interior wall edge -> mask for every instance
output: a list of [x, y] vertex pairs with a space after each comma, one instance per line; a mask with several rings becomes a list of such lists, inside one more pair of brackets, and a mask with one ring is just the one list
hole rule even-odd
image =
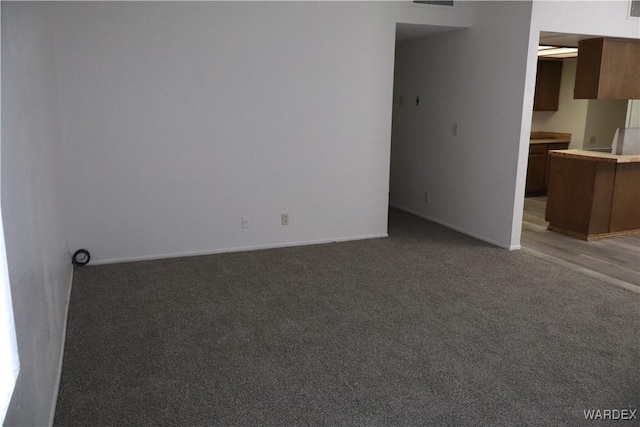
[[56, 380], [54, 386], [54, 392], [52, 397], [51, 410], [49, 420], [49, 426], [53, 426], [57, 404], [57, 402], [61, 380], [64, 354], [66, 339], [68, 317], [73, 281], [74, 268], [71, 268], [69, 278], [68, 293], [66, 299], [66, 303], [64, 313], [62, 340], [59, 358], [58, 370]]

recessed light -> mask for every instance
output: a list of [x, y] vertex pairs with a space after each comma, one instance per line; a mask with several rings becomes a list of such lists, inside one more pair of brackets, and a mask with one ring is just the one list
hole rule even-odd
[[578, 49], [570, 47], [544, 46], [539, 46], [538, 51], [538, 57], [561, 58], [566, 58], [577, 57], [578, 53]]

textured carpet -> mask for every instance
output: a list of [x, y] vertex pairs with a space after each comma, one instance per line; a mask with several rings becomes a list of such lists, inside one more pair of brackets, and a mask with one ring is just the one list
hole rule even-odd
[[640, 409], [640, 296], [520, 252], [503, 250], [396, 210], [390, 210], [390, 238], [363, 241], [81, 268], [75, 271], [62, 376], [55, 422], [56, 426], [267, 425], [584, 425], [584, 409]]

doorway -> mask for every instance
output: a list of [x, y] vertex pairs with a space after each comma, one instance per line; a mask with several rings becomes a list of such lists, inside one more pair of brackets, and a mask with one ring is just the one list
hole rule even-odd
[[[555, 108], [545, 110], [533, 111], [527, 173], [526, 192], [524, 203], [521, 239], [522, 249], [535, 255], [557, 262], [615, 284], [640, 290], [640, 263], [632, 258], [637, 256], [637, 249], [640, 245], [640, 237], [606, 240], [596, 243], [583, 241], [546, 230], [549, 224], [545, 219], [546, 198], [548, 179], [548, 154], [542, 142], [556, 136], [562, 140], [562, 135], [569, 135], [567, 148], [601, 152], [611, 152], [611, 144], [617, 128], [630, 126], [628, 110], [634, 105], [626, 100], [574, 99], [573, 94], [576, 76], [577, 56], [570, 56], [564, 58], [546, 59], [560, 65], [561, 73]], [[599, 37], [586, 35], [541, 32], [539, 40], [539, 46], [577, 47], [580, 40]], [[539, 65], [536, 90], [546, 90], [540, 87], [540, 73], [544, 71]], [[552, 146], [553, 150], [566, 148]], [[539, 62], [546, 60], [539, 57]]]
[[443, 171], [432, 165], [438, 164], [438, 157], [446, 155], [437, 142], [440, 129], [433, 124], [443, 120], [443, 116], [450, 115], [447, 90], [437, 83], [439, 75], [446, 72], [445, 68], [456, 63], [454, 59], [448, 64], [432, 59], [442, 57], [442, 50], [437, 46], [450, 35], [464, 29], [459, 27], [408, 24], [398, 23], [396, 27], [396, 36], [393, 91], [389, 199], [390, 207], [402, 210], [431, 221], [438, 222], [436, 205], [440, 195], [447, 192], [446, 177], [442, 176]]

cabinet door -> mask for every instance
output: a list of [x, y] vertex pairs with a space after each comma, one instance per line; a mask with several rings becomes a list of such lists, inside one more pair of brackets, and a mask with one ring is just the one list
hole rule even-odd
[[611, 209], [610, 227], [609, 232], [615, 232], [640, 229], [640, 184], [640, 163], [619, 163], [616, 170]]
[[574, 99], [640, 99], [640, 41], [636, 40], [612, 39], [600, 39], [583, 40], [579, 42], [579, 52], [577, 64], [574, 94]]
[[544, 192], [546, 193], [548, 189], [549, 177], [549, 173], [550, 167], [549, 169], [550, 156], [548, 153], [551, 150], [563, 150], [568, 149], [569, 143], [568, 142], [564, 143], [557, 143], [547, 144], [547, 154], [545, 171], [544, 186]]
[[529, 155], [525, 192], [528, 194], [542, 193], [546, 191], [546, 172], [547, 152], [543, 153], [533, 153]]
[[534, 101], [534, 111], [558, 111], [560, 86], [562, 71], [562, 62], [558, 60], [543, 60], [538, 60], [535, 92]]

